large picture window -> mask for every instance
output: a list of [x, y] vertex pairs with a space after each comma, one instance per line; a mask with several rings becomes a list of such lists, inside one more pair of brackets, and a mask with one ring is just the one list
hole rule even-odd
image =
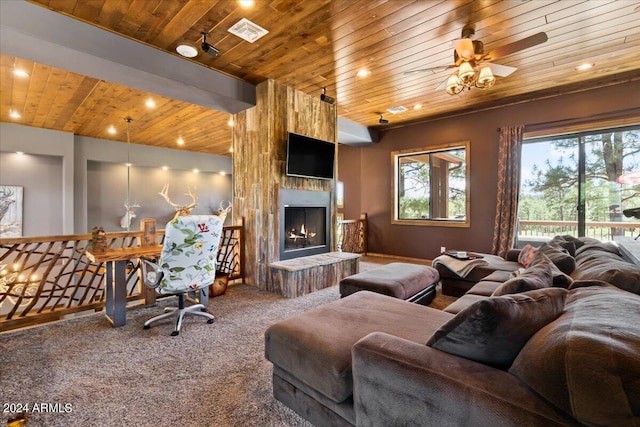
[[570, 234], [576, 236], [586, 236], [605, 241], [614, 240], [615, 236], [636, 236], [640, 227], [638, 219], [624, 215], [630, 209], [640, 207], [640, 126], [633, 126], [526, 139], [523, 144], [521, 160], [521, 182], [519, 204], [518, 246], [547, 240], [554, 235]]
[[424, 148], [391, 152], [394, 188], [393, 201], [393, 215], [392, 222], [396, 224], [429, 225], [463, 227], [469, 227], [469, 196], [468, 192], [470, 171], [468, 165], [469, 141]]

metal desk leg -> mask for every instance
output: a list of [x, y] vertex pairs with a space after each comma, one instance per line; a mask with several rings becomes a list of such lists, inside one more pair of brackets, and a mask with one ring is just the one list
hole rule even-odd
[[111, 322], [114, 327], [124, 326], [126, 322], [126, 261], [111, 261], [107, 263], [107, 278], [106, 313], [107, 319]]

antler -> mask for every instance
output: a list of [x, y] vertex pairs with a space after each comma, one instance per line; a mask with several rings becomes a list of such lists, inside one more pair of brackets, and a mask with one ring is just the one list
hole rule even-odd
[[195, 194], [194, 194], [189, 188], [188, 193], [184, 193], [192, 198], [192, 203], [188, 205], [181, 206], [181, 211], [185, 211], [186, 213], [184, 214], [190, 214], [190, 211], [196, 206], [197, 202]]
[[196, 206], [197, 202], [195, 194], [189, 189], [188, 193], [184, 193], [192, 198], [192, 203], [187, 205], [180, 205], [172, 202], [168, 196], [168, 192], [169, 184], [166, 184], [162, 190], [159, 194], [176, 210], [176, 214], [174, 218], [183, 215], [189, 215], [192, 209]]
[[171, 201], [168, 195], [169, 184], [167, 183], [159, 193], [167, 202], [168, 203], [177, 210], [179, 209], [179, 205], [176, 204]]

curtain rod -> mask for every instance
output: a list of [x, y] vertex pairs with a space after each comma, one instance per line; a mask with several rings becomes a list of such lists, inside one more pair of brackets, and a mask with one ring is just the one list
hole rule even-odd
[[[622, 113], [625, 113], [637, 111], [640, 117], [640, 107], [631, 107], [631, 108], [602, 113], [599, 113], [586, 116], [563, 119], [552, 121], [536, 123], [529, 124], [525, 124], [525, 128], [528, 127], [546, 126], [551, 125], [567, 123], [574, 123], [578, 122], [582, 120], [588, 120], [596, 118], [612, 118], [611, 115], [618, 115]], [[495, 131], [500, 132], [503, 127], [498, 127]]]

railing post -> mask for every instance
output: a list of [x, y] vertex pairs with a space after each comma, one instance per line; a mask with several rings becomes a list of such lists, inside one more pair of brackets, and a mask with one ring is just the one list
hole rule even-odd
[[[140, 228], [143, 233], [140, 239], [141, 246], [157, 245], [156, 232], [156, 223], [154, 218], [143, 218], [140, 223]], [[138, 273], [140, 280], [140, 292], [144, 299], [145, 305], [146, 306], [154, 305], [156, 301], [156, 294], [155, 290], [148, 287], [144, 284], [144, 279], [142, 276], [142, 268], [140, 268]]]

